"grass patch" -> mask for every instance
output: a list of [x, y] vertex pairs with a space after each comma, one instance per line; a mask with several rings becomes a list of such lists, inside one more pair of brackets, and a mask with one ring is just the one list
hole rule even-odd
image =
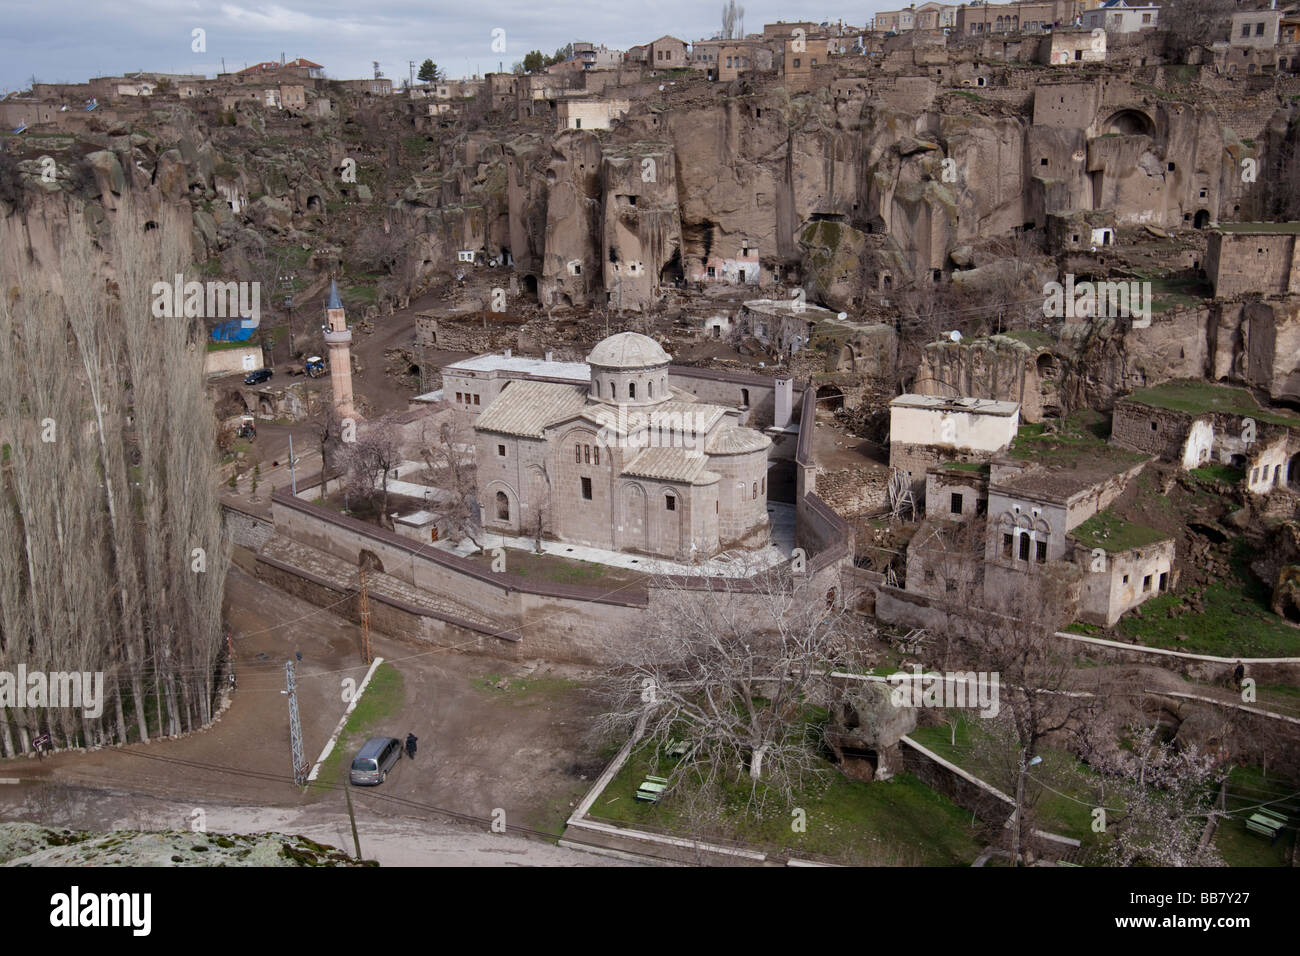
[[[1270, 589], [1249, 571], [1247, 546], [1238, 540], [1231, 560], [1232, 574], [1205, 587], [1188, 591], [1199, 595], [1204, 609], [1169, 617], [1169, 609], [1186, 606], [1184, 595], [1168, 593], [1152, 598], [1118, 623], [1117, 629], [1126, 636], [1140, 638], [1145, 645], [1227, 657], [1260, 657], [1295, 656], [1300, 653], [1300, 629], [1289, 626], [1269, 608]], [[1186, 634], [1186, 641], [1177, 640], [1179, 634]]]
[[[749, 785], [740, 782], [727, 790], [721, 816], [734, 837], [747, 843], [797, 855], [803, 853], [867, 863], [942, 866], [970, 865], [981, 849], [969, 814], [906, 772], [885, 781], [866, 783], [849, 780], [827, 764], [826, 781], [797, 796], [796, 806], [806, 813], [806, 832], [793, 832], [791, 809], [771, 798], [765, 812], [746, 814], [743, 808]], [[689, 829], [679, 803], [669, 791], [658, 805], [638, 802], [634, 795], [647, 772], [669, 777], [668, 767], [659, 764], [657, 772], [649, 748], [636, 749], [592, 807], [590, 815], [616, 823], [684, 833]]]
[[490, 673], [478, 678], [472, 679], [470, 683], [475, 689], [488, 694], [515, 700], [531, 697], [559, 697], [581, 686], [579, 682], [566, 678], [543, 675], [538, 677], [517, 678]]
[[[1033, 770], [1033, 778], [1045, 781], [1060, 794], [1043, 787], [1031, 809], [1035, 827], [1081, 840], [1085, 847], [1095, 844], [1097, 836], [1091, 829], [1092, 798], [1087, 789], [1071, 778], [1076, 775], [1092, 776], [1092, 772], [1065, 751], [1048, 748], [1041, 752], [1044, 761]], [[909, 735], [921, 745], [1011, 796], [1014, 784], [999, 778], [1002, 771], [979, 756], [974, 746], [978, 742], [970, 720], [963, 717], [956, 727], [956, 744], [952, 744], [953, 730], [948, 725], [919, 727]], [[1005, 766], [1012, 766], [1009, 757]]]
[[350, 764], [357, 746], [370, 736], [386, 735], [378, 731], [377, 725], [400, 711], [404, 702], [404, 680], [400, 671], [385, 661], [376, 670], [359, 701], [350, 715], [334, 748], [322, 765], [313, 789], [323, 790], [338, 782], [347, 783], [343, 778]]
[[1009, 455], [1014, 458], [1041, 464], [1071, 467], [1082, 465], [1109, 467], [1128, 466], [1145, 460], [1146, 455], [1125, 450], [1109, 444], [1110, 420], [1098, 412], [1084, 409], [1060, 420], [1054, 432], [1049, 432], [1043, 423], [1021, 425], [1009, 449]]
[[[537, 582], [602, 587], [617, 589], [642, 583], [647, 576], [640, 572], [587, 561], [566, 558], [550, 554], [539, 555], [529, 550], [506, 548], [506, 572]], [[493, 560], [491, 548], [469, 558], [490, 566]]]
[[1259, 420], [1290, 427], [1300, 427], [1300, 417], [1268, 411], [1261, 408], [1247, 389], [1190, 380], [1179, 380], [1148, 388], [1137, 389], [1128, 397], [1132, 400], [1150, 406], [1197, 415], [1216, 412], [1253, 417]]
[[1054, 344], [1054, 339], [1049, 333], [1039, 330], [1032, 330], [1026, 329], [1008, 331], [1003, 334], [1010, 338], [1014, 339], [1034, 348], [1049, 348]]
[[1245, 476], [1245, 471], [1226, 465], [1215, 463], [1191, 469], [1191, 474], [1201, 480], [1234, 484], [1243, 480]]
[[976, 473], [984, 475], [988, 475], [991, 469], [989, 463], [948, 461], [943, 463], [942, 467], [947, 470]]
[[[1225, 805], [1231, 817], [1220, 821], [1214, 837], [1215, 846], [1229, 866], [1287, 866], [1287, 850], [1295, 840], [1295, 824], [1300, 815], [1300, 800], [1293, 796], [1279, 802], [1277, 797], [1297, 792], [1296, 782], [1277, 775], [1266, 775], [1258, 766], [1239, 766], [1233, 768], [1228, 778]], [[1246, 829], [1245, 820], [1262, 805], [1267, 804], [1269, 810], [1287, 817], [1291, 829], [1285, 830], [1275, 843]]]
[[1148, 545], [1167, 539], [1171, 536], [1154, 528], [1128, 522], [1107, 509], [1086, 520], [1069, 534], [1089, 549], [1100, 548], [1110, 554]]

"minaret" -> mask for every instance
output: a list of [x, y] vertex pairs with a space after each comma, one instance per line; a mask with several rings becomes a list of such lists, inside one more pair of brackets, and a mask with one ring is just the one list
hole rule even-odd
[[328, 329], [324, 332], [324, 340], [328, 348], [330, 372], [334, 406], [341, 418], [357, 418], [353, 403], [350, 351], [352, 333], [347, 327], [344, 309], [335, 282], [331, 280], [330, 294], [327, 306]]

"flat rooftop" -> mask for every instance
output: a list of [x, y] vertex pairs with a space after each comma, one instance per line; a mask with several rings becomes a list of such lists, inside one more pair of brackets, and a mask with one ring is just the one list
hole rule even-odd
[[1254, 418], [1287, 427], [1300, 428], [1300, 418], [1285, 412], [1261, 407], [1249, 390], [1239, 387], [1195, 380], [1175, 380], [1151, 387], [1137, 389], [1120, 399], [1119, 403], [1132, 403], [1195, 415], [1200, 415], [1214, 412]]
[[1016, 414], [1020, 408], [1019, 403], [996, 400], [972, 398], [959, 398], [913, 394], [904, 394], [890, 401], [890, 407], [898, 407], [970, 413], [1006, 417]]
[[1294, 235], [1300, 234], [1300, 222], [1220, 222], [1213, 227], [1222, 233], [1251, 234]]
[[570, 380], [590, 383], [590, 366], [584, 362], [548, 361], [543, 358], [534, 358], [494, 353], [490, 353], [451, 363], [443, 368], [444, 372], [468, 371], [481, 372], [511, 372], [529, 376]]

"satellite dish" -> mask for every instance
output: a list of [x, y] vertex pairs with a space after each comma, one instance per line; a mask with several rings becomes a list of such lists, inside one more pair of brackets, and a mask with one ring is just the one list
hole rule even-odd
[[838, 318], [841, 322], [848, 318], [848, 314], [842, 311], [838, 313]]
[[658, 88], [660, 92], [663, 92], [666, 88], [664, 84], [660, 84]]
[[488, 263], [491, 268], [496, 268], [498, 264], [498, 260], [495, 258], [491, 258]]
[[961, 332], [957, 330], [953, 330], [947, 334], [951, 342], [960, 342], [962, 338]]

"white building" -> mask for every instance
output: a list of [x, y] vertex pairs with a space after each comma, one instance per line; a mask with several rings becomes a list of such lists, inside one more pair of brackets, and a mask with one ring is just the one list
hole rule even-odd
[[1100, 6], [1082, 13], [1082, 26], [1090, 30], [1100, 28], [1115, 34], [1128, 34], [1156, 28], [1160, 7], [1150, 4], [1130, 3], [1126, 0], [1107, 0]]

